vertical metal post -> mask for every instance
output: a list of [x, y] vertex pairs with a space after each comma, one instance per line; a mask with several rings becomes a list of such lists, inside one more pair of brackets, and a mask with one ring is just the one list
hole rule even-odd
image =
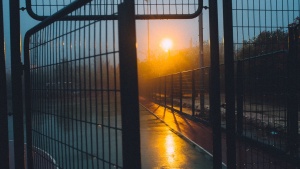
[[119, 30], [119, 37], [120, 59], [120, 78], [121, 100], [122, 118], [123, 158], [123, 165], [124, 169], [141, 168], [140, 138], [139, 108], [138, 91], [138, 83], [137, 64], [136, 41], [136, 33], [134, 5], [134, 1], [130, 0], [124, 0], [124, 3], [119, 5], [119, 18], [118, 22]]
[[30, 39], [28, 35], [27, 37], [25, 34], [24, 41], [24, 65], [25, 71], [24, 69], [25, 95], [25, 102], [26, 122], [26, 136], [27, 158], [26, 160], [27, 164], [27, 168], [33, 168], [32, 148], [32, 128], [31, 123], [32, 125], [31, 112], [31, 94], [30, 96], [31, 90], [30, 74], [29, 47], [29, 43]]
[[192, 116], [195, 116], [195, 97], [196, 93], [195, 88], [195, 70], [192, 70], [191, 74], [192, 72]]
[[237, 133], [240, 137], [242, 135], [243, 131], [243, 99], [244, 101], [243, 92], [243, 61], [238, 61], [237, 63], [236, 76], [237, 74], [236, 87], [236, 92], [237, 98], [236, 96], [237, 110]]
[[292, 157], [297, 157], [298, 155], [298, 105], [298, 101], [299, 83], [298, 85], [299, 80], [298, 75], [299, 69], [298, 67], [299, 63], [298, 54], [299, 56], [298, 49], [298, 41], [299, 35], [298, 31], [299, 31], [298, 25], [293, 25], [289, 27], [289, 43], [288, 66], [288, 80], [287, 87], [288, 91], [287, 110], [287, 124], [288, 146], [288, 150], [289, 150]]
[[167, 81], [166, 83], [167, 77], [168, 76], [164, 76], [164, 105], [166, 108], [167, 104], [167, 89], [166, 85]]
[[24, 168], [24, 132], [23, 120], [22, 87], [22, 65], [20, 55], [20, 21], [19, 4], [19, 0], [10, 0], [10, 25], [11, 55], [11, 66], [12, 72], [11, 70], [12, 82], [12, 107], [13, 113], [14, 141], [15, 169], [20, 169]]
[[162, 104], [162, 78], [164, 77], [159, 77], [159, 104]]
[[3, 9], [2, 0], [0, 0], [0, 15], [1, 13], [0, 20], [0, 99], [0, 131], [1, 135], [0, 140], [0, 160], [1, 158], [0, 167], [2, 169], [9, 169], [9, 157], [8, 128], [8, 124], [7, 103], [7, 97], [6, 76], [5, 56], [4, 33], [3, 13]]
[[171, 74], [171, 107], [173, 112], [174, 108], [174, 101], [173, 103], [174, 97], [174, 88], [173, 90], [174, 86], [173, 74]]
[[227, 167], [231, 169], [235, 169], [236, 167], [236, 148], [235, 119], [235, 94], [234, 71], [234, 67], [233, 44], [233, 34], [232, 11], [232, 1], [224, 0], [223, 1], [223, 9], [224, 31], [224, 49], [225, 77], [225, 88], [226, 116], [226, 135], [227, 157]]
[[209, 89], [210, 97], [210, 113], [212, 118], [213, 140], [213, 169], [218, 169], [222, 168], [221, 137], [221, 125], [220, 102], [220, 79], [219, 56], [219, 45], [218, 22], [218, 5], [217, 0], [209, 0], [209, 15], [210, 37], [210, 47], [211, 55], [210, 78], [210, 91]]
[[204, 74], [205, 76], [204, 67], [204, 58], [203, 41], [203, 11], [199, 16], [199, 43], [200, 59], [200, 113], [203, 114], [204, 114], [204, 105], [205, 101], [204, 90]]
[[182, 98], [182, 92], [183, 94], [182, 89], [182, 72], [180, 72], [179, 75], [180, 91], [180, 114], [182, 111], [182, 103], [183, 105]]

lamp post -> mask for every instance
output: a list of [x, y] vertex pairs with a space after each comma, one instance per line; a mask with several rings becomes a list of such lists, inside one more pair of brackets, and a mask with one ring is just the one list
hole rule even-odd
[[[149, 31], [150, 32], [149, 28], [150, 30], [149, 25], [149, 19], [147, 19], [147, 57], [149, 61], [150, 57], [150, 36], [149, 33], [150, 35]], [[149, 14], [149, 9], [148, 4], [149, 6], [148, 0], [145, 0], [147, 4], [147, 5], [146, 8], [147, 6], [146, 12], [148, 16]]]
[[203, 14], [202, 12], [199, 16], [199, 40], [200, 62], [200, 73], [201, 71], [200, 80], [200, 112], [203, 116], [204, 112], [204, 101], [205, 103], [204, 90], [204, 59], [203, 42]]

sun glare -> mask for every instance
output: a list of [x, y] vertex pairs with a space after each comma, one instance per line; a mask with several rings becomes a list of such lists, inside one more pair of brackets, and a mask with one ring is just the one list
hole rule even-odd
[[168, 38], [166, 38], [162, 40], [160, 45], [162, 49], [166, 52], [168, 52], [172, 47], [172, 40]]

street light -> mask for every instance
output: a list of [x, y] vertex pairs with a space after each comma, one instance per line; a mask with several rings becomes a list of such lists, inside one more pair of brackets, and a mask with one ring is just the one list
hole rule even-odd
[[[147, 57], [149, 61], [150, 53], [150, 43], [149, 28], [149, 19], [147, 19], [147, 34], [148, 38], [147, 39], [148, 43], [147, 41], [148, 45], [147, 43], [148, 47], [147, 52]], [[146, 12], [148, 16], [149, 13], [148, 0], [145, 0], [147, 4], [147, 9]]]

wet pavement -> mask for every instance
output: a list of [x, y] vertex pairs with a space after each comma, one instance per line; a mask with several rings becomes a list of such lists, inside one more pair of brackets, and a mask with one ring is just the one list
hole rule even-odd
[[[194, 169], [199, 168], [208, 169], [212, 168], [212, 158], [210, 154], [200, 149], [173, 129], [144, 107], [140, 105], [140, 117], [141, 145], [142, 165], [142, 169]], [[49, 150], [44, 151], [44, 150], [39, 149], [40, 153], [41, 152], [48, 155], [46, 156], [52, 159], [50, 160], [45, 159], [45, 163], [40, 161], [42, 159], [37, 160], [40, 167], [37, 168], [45, 168], [46, 165], [49, 168], [57, 168], [46, 161], [60, 160], [61, 159], [54, 154], [48, 154]], [[10, 148], [11, 152], [10, 157], [10, 162], [11, 168], [14, 168], [13, 151], [13, 145], [12, 116], [9, 117], [10, 133]], [[45, 155], [42, 156], [45, 158]]]
[[141, 143], [142, 165], [142, 169], [199, 169], [207, 169], [212, 168], [212, 157], [206, 152], [198, 148], [191, 142], [182, 137], [183, 136], [173, 130], [156, 116], [150, 112], [146, 108], [141, 106], [140, 108], [141, 136]]
[[[213, 150], [213, 147], [212, 132], [211, 128], [206, 125], [199, 123], [196, 122], [178, 114], [179, 113], [172, 112], [171, 110], [159, 105], [140, 98], [140, 100], [141, 104], [170, 127], [173, 131], [177, 133], [190, 142], [194, 142], [195, 147], [197, 147], [197, 149], [202, 149], [200, 150], [205, 151], [209, 154], [212, 154]], [[225, 157], [225, 149], [223, 147], [223, 155], [221, 156]], [[225, 142], [225, 137], [223, 137], [223, 142]], [[227, 161], [224, 157], [223, 161]]]
[[[207, 154], [212, 154], [213, 148], [212, 131], [210, 127], [206, 125], [191, 119], [186, 115], [181, 114], [154, 103], [143, 98], [140, 98], [140, 103], [157, 117], [167, 125], [176, 133], [189, 142], [191, 142], [198, 149], [202, 151], [207, 152]], [[253, 144], [242, 141], [244, 140], [237, 139], [237, 153], [236, 151], [237, 159], [237, 168], [268, 168], [285, 169], [287, 168], [292, 169], [299, 169], [283, 158], [265, 149], [258, 147]], [[222, 159], [226, 164], [226, 137], [224, 132], [222, 135]]]

